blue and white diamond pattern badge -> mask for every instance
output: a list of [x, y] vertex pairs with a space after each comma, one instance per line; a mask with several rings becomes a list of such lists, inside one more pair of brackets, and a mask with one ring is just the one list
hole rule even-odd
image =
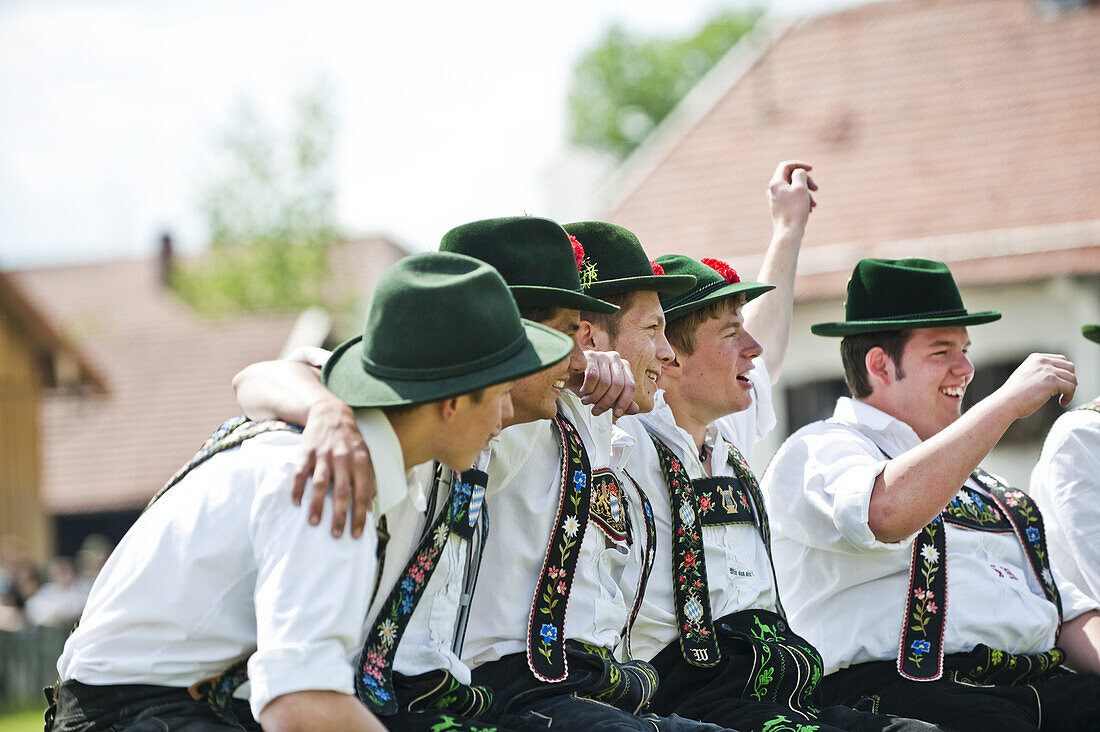
[[703, 606], [696, 596], [692, 595], [684, 605], [684, 614], [691, 622], [696, 623], [702, 619], [703, 615]]
[[476, 483], [472, 485], [472, 492], [468, 512], [468, 525], [471, 527], [475, 526], [481, 513], [485, 491], [484, 487]]
[[683, 501], [680, 506], [679, 511], [679, 515], [682, 521], [685, 526], [692, 526], [695, 519], [695, 514], [694, 510], [688, 501]]
[[620, 498], [618, 491], [613, 488], [610, 492], [610, 509], [612, 518], [617, 522], [622, 518], [622, 510]]

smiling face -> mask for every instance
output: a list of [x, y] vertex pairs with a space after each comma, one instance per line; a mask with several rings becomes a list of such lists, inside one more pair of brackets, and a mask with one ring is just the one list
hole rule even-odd
[[724, 416], [747, 409], [752, 404], [752, 360], [762, 354], [762, 347], [745, 329], [740, 307], [740, 300], [731, 298], [718, 311], [717, 315], [702, 322], [695, 330], [692, 353], [679, 352], [676, 357], [683, 371], [676, 384], [670, 388], [667, 398], [674, 411], [689, 411], [700, 424], [706, 425]]
[[665, 318], [657, 293], [650, 291], [634, 292], [631, 297], [617, 314], [617, 332], [613, 335], [597, 327], [594, 336], [594, 342], [598, 350], [614, 350], [630, 363], [635, 386], [633, 401], [643, 413], [653, 410], [655, 395], [663, 364], [671, 362], [675, 355], [664, 334]]
[[900, 364], [887, 363], [886, 368], [889, 375], [884, 382], [873, 383], [873, 393], [868, 402], [910, 425], [922, 440], [928, 439], [954, 422], [961, 415], [963, 395], [974, 374], [974, 368], [967, 356], [970, 341], [965, 327], [915, 329], [901, 354]]
[[569, 357], [548, 368], [516, 381], [511, 391], [514, 415], [504, 423], [506, 427], [515, 424], [554, 418], [557, 412], [556, 401], [571, 373], [584, 372], [586, 361], [576, 337], [580, 322], [577, 309], [556, 308], [550, 317], [539, 322], [573, 338], [573, 349]]

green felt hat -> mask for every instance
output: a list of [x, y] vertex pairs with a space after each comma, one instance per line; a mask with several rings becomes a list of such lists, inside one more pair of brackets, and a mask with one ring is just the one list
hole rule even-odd
[[683, 255], [663, 255], [656, 260], [668, 276], [687, 274], [695, 276], [696, 282], [692, 289], [681, 295], [661, 297], [661, 304], [668, 322], [729, 296], [743, 295], [746, 303], [775, 287], [771, 285], [752, 281], [742, 281], [736, 271], [722, 260], [707, 258], [698, 261]]
[[585, 256], [581, 264], [581, 281], [586, 293], [598, 297], [628, 292], [643, 291], [655, 291], [660, 294], [674, 295], [686, 292], [695, 284], [695, 277], [688, 275], [661, 275], [657, 273], [635, 235], [624, 227], [605, 222], [588, 221], [568, 224], [563, 227], [568, 234], [576, 238], [584, 248]]
[[899, 260], [877, 259], [864, 259], [857, 264], [849, 281], [845, 306], [846, 321], [823, 323], [811, 326], [811, 332], [821, 336], [840, 337], [853, 334], [894, 330], [983, 324], [1000, 319], [1002, 313], [995, 311], [970, 313], [964, 308], [959, 291], [947, 266], [939, 261], [912, 258]]
[[568, 235], [555, 221], [534, 217], [510, 217], [476, 221], [456, 227], [445, 234], [440, 245], [440, 250], [468, 255], [493, 265], [500, 272], [519, 306], [544, 306], [568, 308], [610, 314], [618, 311], [619, 307], [584, 294], [577, 269], [584, 253], [576, 253]]
[[1100, 324], [1090, 324], [1082, 326], [1081, 332], [1083, 336], [1093, 342], [1100, 343]]
[[460, 254], [433, 252], [403, 258], [384, 273], [372, 298], [362, 336], [352, 338], [336, 348], [323, 369], [322, 378], [328, 388], [351, 407], [378, 407], [424, 403], [449, 398], [539, 371], [570, 355], [574, 340], [556, 330], [520, 318], [516, 305], [499, 273], [488, 264]]

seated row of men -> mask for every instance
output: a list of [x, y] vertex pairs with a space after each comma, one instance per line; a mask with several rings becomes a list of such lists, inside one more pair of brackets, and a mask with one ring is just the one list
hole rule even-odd
[[1100, 608], [1052, 565], [1036, 504], [977, 467], [1009, 426], [1055, 396], [1068, 405], [1076, 386], [1073, 365], [1060, 355], [1034, 354], [996, 392], [961, 415], [962, 396], [972, 375], [966, 326], [996, 320], [999, 312], [967, 312], [946, 266], [926, 260], [863, 260], [849, 283], [845, 321], [814, 326], [815, 334], [839, 337], [852, 399], [840, 399], [834, 416], [790, 436], [759, 483], [746, 457], [774, 424], [770, 395], [786, 350], [797, 256], [816, 188], [804, 163], [781, 163], [768, 189], [775, 232], [757, 281], [745, 281], [723, 261], [667, 255], [651, 261], [632, 232], [604, 221], [560, 225], [534, 216], [478, 221], [449, 231], [437, 252], [406, 258], [385, 273], [372, 300], [363, 334], [335, 348], [247, 368], [234, 382], [246, 417], [228, 421], [157, 495], [111, 557], [58, 664], [52, 729], [170, 729], [531, 730], [535, 729], [796, 731], [839, 730], [1079, 730], [1100, 718]]

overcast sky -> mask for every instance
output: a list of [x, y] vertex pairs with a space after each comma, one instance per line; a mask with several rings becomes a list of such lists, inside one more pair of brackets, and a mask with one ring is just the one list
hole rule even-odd
[[[196, 205], [220, 131], [226, 129], [238, 100], [248, 98], [266, 118], [286, 122], [294, 95], [320, 78], [328, 79], [337, 118], [336, 155], [339, 223], [349, 235], [383, 233], [418, 247], [432, 247], [452, 225], [483, 217], [539, 212], [545, 205], [543, 174], [564, 148], [565, 100], [571, 65], [613, 22], [644, 33], [689, 32], [723, 7], [744, 7], [748, 3], [711, 0], [559, 0], [541, 2], [506, 0], [407, 3], [258, 0], [192, 0], [173, 2], [138, 0], [0, 0], [0, 269], [149, 255], [161, 230], [171, 230], [184, 250], [196, 251], [206, 238]], [[788, 14], [825, 12], [860, 0], [772, 0], [772, 11]]]

